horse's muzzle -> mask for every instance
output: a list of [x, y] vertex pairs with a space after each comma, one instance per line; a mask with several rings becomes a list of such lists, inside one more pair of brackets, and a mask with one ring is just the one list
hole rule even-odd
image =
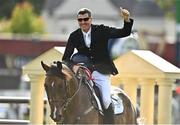
[[57, 112], [54, 114], [55, 113], [51, 113], [50, 117], [56, 122], [59, 122], [63, 120], [63, 118], [61, 114]]

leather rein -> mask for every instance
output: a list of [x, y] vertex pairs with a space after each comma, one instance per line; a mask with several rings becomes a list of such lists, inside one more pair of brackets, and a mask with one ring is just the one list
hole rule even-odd
[[[68, 96], [67, 92], [68, 94], [67, 85], [67, 80], [64, 79], [63, 82], [64, 80], [65, 88], [65, 95], [64, 99], [59, 99], [57, 100], [53, 99], [49, 99], [49, 102], [53, 104], [54, 106], [60, 102], [62, 101], [63, 102], [61, 106], [60, 112], [62, 112], [62, 116], [60, 122], [62, 124], [64, 124], [66, 119], [65, 118], [63, 114], [65, 113], [68, 108], [68, 107], [71, 103], [72, 101], [78, 93], [81, 87], [83, 79], [83, 76], [79, 77], [78, 77], [76, 73], [75, 76], [76, 74], [76, 78], [78, 78], [79, 84], [78, 83], [78, 88], [71, 97], [68, 97]], [[93, 104], [92, 102], [92, 106], [91, 106], [80, 115], [75, 117], [77, 118], [74, 120], [74, 123], [78, 123], [78, 122], [81, 118], [82, 117], [86, 115], [90, 112], [95, 108], [96, 109], [94, 105]], [[84, 69], [86, 73], [88, 76], [89, 80], [90, 79], [89, 77], [89, 73], [87, 74], [87, 72], [89, 72], [86, 67], [85, 69]], [[83, 68], [85, 67], [80, 67]], [[47, 73], [46, 75], [48, 75]], [[45, 87], [47, 87], [46, 85]]]

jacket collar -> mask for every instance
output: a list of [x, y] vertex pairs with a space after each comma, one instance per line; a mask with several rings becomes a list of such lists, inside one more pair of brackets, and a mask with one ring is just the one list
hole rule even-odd
[[[94, 42], [94, 37], [95, 25], [92, 24], [91, 27], [91, 43], [90, 48], [91, 48]], [[83, 37], [83, 33], [80, 27], [78, 30], [78, 34], [80, 37], [80, 43], [81, 41], [84, 46], [85, 44], [85, 42]]]

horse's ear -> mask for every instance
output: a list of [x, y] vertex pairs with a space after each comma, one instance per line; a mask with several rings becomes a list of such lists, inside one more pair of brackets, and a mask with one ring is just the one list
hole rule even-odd
[[62, 63], [59, 61], [57, 61], [57, 67], [61, 69], [62, 69]]
[[41, 65], [46, 72], [48, 71], [50, 67], [47, 65], [42, 62], [44, 61], [41, 61]]

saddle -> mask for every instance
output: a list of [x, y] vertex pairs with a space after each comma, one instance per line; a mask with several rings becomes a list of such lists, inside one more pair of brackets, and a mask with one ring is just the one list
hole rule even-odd
[[[99, 89], [94, 82], [91, 76], [91, 73], [88, 68], [84, 66], [79, 66], [82, 68], [84, 68], [82, 69], [86, 71], [85, 72], [88, 78], [86, 84], [87, 82], [87, 84], [89, 88], [92, 93], [92, 95], [95, 99], [96, 103], [97, 103], [99, 112], [103, 115], [103, 113], [105, 109], [103, 105], [103, 103], [100, 93]], [[122, 91], [120, 88], [116, 87], [111, 87], [111, 98], [114, 109], [114, 114], [119, 114], [123, 113], [124, 108], [122, 99], [117, 95]]]
[[[115, 89], [114, 88], [113, 86], [111, 89], [112, 94], [111, 92], [111, 98], [114, 111], [114, 114], [119, 114], [123, 113], [124, 110], [123, 101], [118, 95], [120, 92], [118, 92], [118, 93], [113, 90], [115, 90], [119, 89], [120, 88], [115, 87]], [[101, 97], [100, 94], [99, 88], [95, 85], [93, 87], [98, 98], [97, 103], [99, 99], [99, 101], [100, 103], [103, 110], [104, 110], [103, 102]]]

